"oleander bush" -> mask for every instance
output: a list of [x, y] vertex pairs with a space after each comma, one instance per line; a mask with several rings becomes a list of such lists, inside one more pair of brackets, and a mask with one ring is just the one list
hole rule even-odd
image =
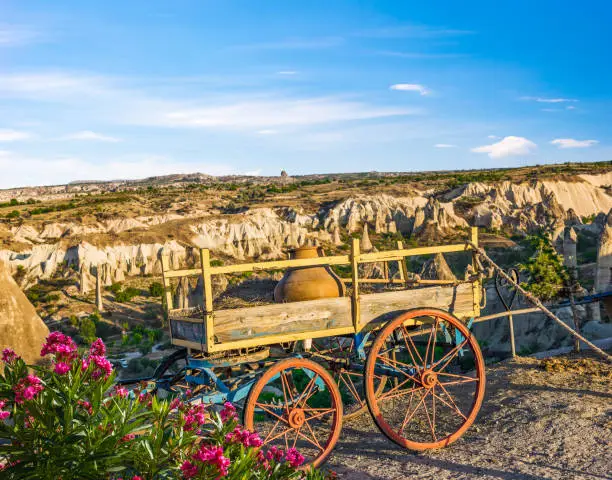
[[220, 412], [209, 406], [188, 404], [177, 398], [171, 401], [159, 400], [144, 389], [131, 392], [115, 383], [115, 373], [106, 356], [106, 347], [100, 339], [95, 340], [87, 353], [80, 355], [73, 340], [62, 333], [52, 332], [43, 347], [40, 355], [50, 360], [44, 366], [28, 365], [10, 349], [3, 351], [4, 368], [0, 375], [0, 476], [4, 479], [102, 479], [106, 480], [209, 479], [324, 479], [330, 476], [317, 470], [299, 471], [304, 459], [297, 450], [264, 449], [257, 433], [247, 431], [240, 426], [233, 406], [227, 402]]

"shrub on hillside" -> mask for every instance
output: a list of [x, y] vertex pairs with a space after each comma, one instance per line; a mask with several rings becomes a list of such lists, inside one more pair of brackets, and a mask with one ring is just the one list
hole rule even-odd
[[297, 470], [304, 458], [294, 449], [283, 451], [275, 449], [264, 450], [259, 436], [242, 428], [238, 423], [234, 407], [227, 402], [220, 413], [203, 405], [189, 405], [176, 398], [171, 402], [161, 401], [145, 391], [130, 392], [114, 383], [115, 375], [106, 356], [106, 347], [99, 338], [85, 355], [80, 356], [72, 339], [59, 332], [53, 332], [44, 344], [41, 355], [50, 357], [51, 361], [45, 366], [28, 366], [13, 351], [6, 349], [3, 353], [4, 370], [0, 375], [0, 439], [0, 470], [3, 479], [110, 479], [155, 480], [179, 478], [188, 479], [323, 479], [324, 475], [318, 471], [301, 472]]

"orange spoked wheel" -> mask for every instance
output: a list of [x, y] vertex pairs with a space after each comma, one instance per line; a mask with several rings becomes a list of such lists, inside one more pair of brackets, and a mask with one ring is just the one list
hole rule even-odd
[[[390, 322], [381, 330], [368, 355], [365, 372], [365, 391], [367, 404], [377, 426], [390, 440], [408, 449], [425, 450], [445, 447], [460, 438], [475, 420], [483, 400], [485, 387], [484, 361], [476, 339], [462, 323], [450, 313], [436, 309], [423, 308], [408, 311]], [[384, 384], [382, 394], [379, 389], [381, 380]]]
[[330, 374], [320, 365], [310, 360], [301, 358], [290, 358], [278, 362], [271, 367], [255, 382], [249, 393], [244, 411], [244, 424], [247, 429], [258, 432], [267, 448], [275, 446], [284, 450], [295, 447], [305, 458], [304, 468], [321, 465], [327, 458], [333, 449], [339, 437], [342, 424], [342, 402], [339, 390]]
[[[339, 388], [343, 403], [344, 420], [348, 421], [361, 415], [367, 411], [367, 407], [365, 398], [364, 375], [365, 361], [360, 358], [356, 348], [354, 336], [346, 337], [337, 336], [314, 339], [312, 345], [313, 351], [320, 354]], [[380, 393], [384, 387], [384, 382], [378, 381]], [[365, 344], [365, 351], [367, 352], [372, 342]]]

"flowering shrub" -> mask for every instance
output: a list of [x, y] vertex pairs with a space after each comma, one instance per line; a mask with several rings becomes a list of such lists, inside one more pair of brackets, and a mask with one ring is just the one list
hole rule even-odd
[[185, 403], [178, 399], [168, 402], [159, 400], [145, 391], [130, 391], [114, 383], [115, 375], [106, 355], [106, 348], [100, 339], [94, 341], [86, 355], [80, 355], [72, 339], [58, 332], [50, 334], [40, 353], [51, 361], [45, 366], [28, 366], [12, 350], [6, 349], [2, 355], [4, 370], [0, 374], [0, 477], [8, 479], [63, 479], [147, 480], [166, 479], [325, 479], [327, 475], [315, 470], [304, 472], [297, 470], [305, 459], [295, 450], [264, 449], [262, 439], [256, 434], [239, 426], [234, 406], [227, 402], [219, 413], [212, 407]]

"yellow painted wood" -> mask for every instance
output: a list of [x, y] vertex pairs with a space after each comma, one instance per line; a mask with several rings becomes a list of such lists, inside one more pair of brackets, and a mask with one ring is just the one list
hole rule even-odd
[[395, 261], [402, 257], [433, 254], [440, 253], [461, 252], [470, 250], [470, 247], [465, 244], [455, 244], [451, 245], [446, 245], [426, 247], [419, 247], [408, 249], [385, 251], [381, 252], [365, 253], [360, 255], [360, 263], [367, 263], [392, 260]]
[[211, 275], [222, 274], [239, 273], [252, 271], [252, 272], [268, 270], [272, 270], [296, 267], [330, 265], [341, 265], [350, 263], [349, 256], [345, 255], [343, 256], [336, 256], [322, 257], [303, 259], [297, 259], [278, 261], [273, 261], [250, 263], [222, 266], [211, 267]]
[[162, 273], [162, 283], [164, 288], [166, 303], [166, 308], [167, 312], [173, 308], [172, 301], [171, 285], [169, 278], [170, 278], [169, 274], [171, 273], [169, 263], [169, 256], [163, 253], [161, 257]]
[[361, 322], [359, 292], [359, 273], [360, 251], [360, 244], [359, 239], [353, 237], [351, 245], [351, 256], [350, 254], [352, 273], [352, 300], [351, 307], [352, 320], [355, 331], [359, 331]]
[[191, 276], [197, 276], [201, 275], [201, 269], [185, 269], [181, 270], [176, 270], [168, 271], [164, 274], [168, 278], [173, 278]]
[[206, 352], [214, 343], [214, 332], [213, 309], [213, 295], [211, 278], [210, 251], [207, 249], [200, 249], [201, 263], [201, 270], [203, 281], [204, 307], [205, 311], [206, 344], [205, 346]]
[[[452, 285], [458, 283], [454, 280], [435, 280], [423, 279], [416, 281], [409, 280], [408, 282], [398, 279], [368, 279], [360, 278], [359, 283], [386, 284], [407, 284], [407, 286], [430, 285]], [[351, 284], [353, 280], [350, 278], [340, 278], [343, 283]]]
[[[397, 259], [400, 282], [403, 283], [407, 281], [408, 277], [408, 272], [405, 257], [401, 257], [398, 261]], [[403, 250], [404, 248], [403, 243], [401, 240], [397, 242], [397, 249], [399, 250]]]

